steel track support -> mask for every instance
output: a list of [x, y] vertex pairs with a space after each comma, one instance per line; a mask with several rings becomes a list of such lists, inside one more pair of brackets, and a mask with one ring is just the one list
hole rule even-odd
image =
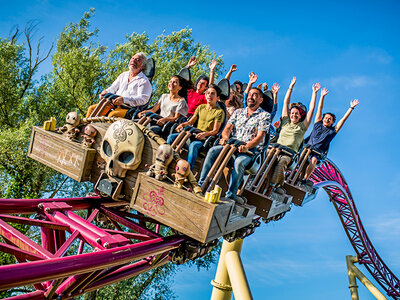
[[367, 288], [376, 299], [381, 300], [387, 300], [387, 299], [371, 282], [354, 264], [354, 263], [358, 262], [357, 257], [349, 255], [347, 257], [346, 255], [346, 260], [349, 278], [349, 282], [350, 284], [349, 286], [351, 294], [351, 300], [357, 300], [359, 299], [358, 294], [356, 278], [358, 278], [363, 285]]
[[220, 257], [216, 273], [215, 279], [211, 281], [213, 288], [211, 300], [230, 300], [232, 296], [232, 289], [236, 300], [244, 300], [253, 299], [250, 290], [243, 266], [240, 258], [240, 254], [243, 242], [243, 239], [239, 239], [233, 242], [228, 242], [224, 240], [221, 250]]

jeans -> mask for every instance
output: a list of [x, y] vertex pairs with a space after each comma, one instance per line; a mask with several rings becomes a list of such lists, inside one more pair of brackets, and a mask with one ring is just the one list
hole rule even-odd
[[[230, 176], [229, 187], [225, 195], [227, 197], [233, 199], [235, 198], [240, 184], [242, 182], [245, 170], [252, 160], [252, 159], [249, 155], [239, 153], [234, 161], [233, 165], [234, 165]], [[199, 185], [201, 186], [205, 180], [205, 179], [213, 164], [224, 147], [220, 145], [213, 147], [209, 150], [203, 165], [199, 181]]]
[[160, 135], [162, 134], [162, 127], [161, 127], [157, 125], [152, 125], [151, 127], [150, 125], [150, 130], [154, 132], [155, 134]]
[[[199, 151], [203, 146], [203, 142], [201, 141], [192, 141], [189, 146], [189, 150], [187, 158], [187, 160], [189, 164], [191, 169], [193, 169], [193, 167], [196, 161], [197, 157], [198, 153], [199, 155]], [[180, 133], [172, 133], [174, 134], [170, 134], [167, 139], [167, 143], [171, 145], [179, 134]], [[185, 144], [185, 148], [187, 148], [186, 146]]]

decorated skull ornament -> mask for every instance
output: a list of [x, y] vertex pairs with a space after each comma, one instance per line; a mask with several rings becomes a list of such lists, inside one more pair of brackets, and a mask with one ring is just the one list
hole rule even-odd
[[121, 178], [125, 178], [127, 170], [135, 170], [140, 165], [142, 157], [142, 153], [144, 145], [144, 138], [143, 134], [133, 121], [125, 119], [122, 119], [112, 124], [107, 130], [103, 139], [100, 151], [101, 157], [105, 160], [106, 164], [105, 170], [107, 175]]
[[80, 123], [80, 115], [76, 112], [71, 112], [67, 114], [66, 119], [66, 124], [71, 125], [73, 127], [77, 127]]

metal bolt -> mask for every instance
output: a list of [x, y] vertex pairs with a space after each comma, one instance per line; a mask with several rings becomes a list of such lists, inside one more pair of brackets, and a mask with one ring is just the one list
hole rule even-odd
[[43, 203], [39, 203], [38, 206], [39, 209], [43, 209]]
[[45, 207], [45, 212], [50, 213], [51, 211], [51, 209], [47, 207], [46, 209]]
[[96, 242], [100, 244], [101, 240], [102, 239], [98, 238], [97, 237]]
[[104, 243], [103, 247], [104, 246], [106, 248], [110, 248], [110, 245], [108, 242]]

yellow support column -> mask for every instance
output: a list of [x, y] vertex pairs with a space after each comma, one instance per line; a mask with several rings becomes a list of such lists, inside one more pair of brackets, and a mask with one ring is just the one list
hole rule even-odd
[[353, 263], [352, 262], [351, 260], [352, 256], [348, 255], [350, 256], [346, 256], [346, 260], [348, 272], [349, 282], [349, 287], [351, 294], [351, 300], [359, 300], [358, 292], [358, 288], [355, 274], [352, 268]]
[[243, 267], [240, 257], [239, 253], [235, 251], [229, 251], [225, 256], [225, 261], [232, 287], [235, 299], [240, 300], [253, 300], [250, 290], [246, 276]]
[[230, 300], [232, 296], [232, 284], [235, 297], [236, 300], [248, 299], [252, 299], [250, 291], [245, 274], [240, 258], [240, 254], [243, 242], [243, 239], [239, 239], [233, 242], [228, 242], [224, 240], [222, 246], [219, 261], [217, 268], [215, 279], [211, 281], [213, 288], [211, 300]]
[[[354, 276], [358, 278], [361, 282], [371, 293], [376, 299], [381, 300], [387, 300], [387, 299], [372, 283], [354, 264], [354, 263], [358, 262], [357, 257], [348, 255], [350, 256], [346, 256], [346, 260], [349, 272], [349, 275], [351, 271]], [[358, 292], [357, 294], [357, 298], [354, 298], [354, 299], [358, 300]], [[356, 293], [357, 291], [357, 284], [356, 286]], [[352, 295], [352, 300], [353, 300], [353, 294]], [[349, 281], [350, 279], [350, 274], [349, 276]], [[350, 285], [351, 287], [351, 282]]]

